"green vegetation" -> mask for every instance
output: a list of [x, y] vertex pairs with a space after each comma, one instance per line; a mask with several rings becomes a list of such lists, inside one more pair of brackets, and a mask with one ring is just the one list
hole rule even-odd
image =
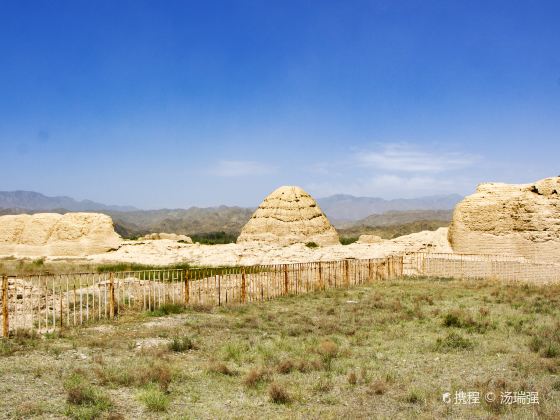
[[317, 248], [320, 246], [315, 242], [307, 242], [306, 245], [309, 248]]
[[152, 385], [147, 387], [140, 392], [138, 396], [139, 401], [143, 403], [148, 411], [153, 412], [162, 412], [166, 411], [170, 403], [170, 399], [168, 395], [163, 392], [158, 388]]
[[[202, 418], [499, 418], [558, 418], [560, 414], [560, 286], [527, 286], [485, 281], [422, 278], [380, 282], [357, 288], [330, 290], [260, 303], [213, 308], [208, 306], [167, 307], [155, 317], [126, 312], [117, 322], [69, 329], [45, 339], [20, 332], [9, 340], [0, 340], [0, 412], [7, 418], [157, 418]], [[470, 405], [442, 403], [442, 393], [460, 390], [486, 392], [521, 391], [539, 392], [539, 405], [503, 405], [496, 401]]]
[[112, 404], [105, 390], [91, 384], [81, 371], [76, 371], [71, 373], [64, 383], [64, 389], [66, 389], [68, 406], [66, 410], [66, 415], [72, 418], [79, 419], [94, 419], [99, 417], [110, 408]]
[[344, 245], [348, 245], [354, 243], [359, 239], [358, 236], [349, 236], [351, 237], [345, 236], [341, 236], [340, 239], [341, 244]]
[[190, 235], [191, 239], [196, 243], [197, 242], [203, 244], [211, 244], [209, 245], [220, 244], [235, 243], [237, 239], [238, 235], [237, 233], [229, 233], [222, 231], [217, 232], [199, 233]]

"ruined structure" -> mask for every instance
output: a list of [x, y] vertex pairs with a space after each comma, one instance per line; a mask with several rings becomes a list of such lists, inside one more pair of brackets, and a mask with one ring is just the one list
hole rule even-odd
[[297, 243], [308, 243], [313, 242], [319, 245], [335, 245], [340, 243], [337, 232], [323, 213], [313, 198], [300, 187], [292, 186], [282, 186], [265, 198], [243, 229], [236, 243], [259, 242], [281, 245], [289, 245]]
[[117, 248], [121, 244], [121, 239], [114, 229], [112, 220], [108, 215], [93, 213], [68, 213], [63, 215], [52, 213], [40, 213], [32, 215], [8, 215], [0, 217], [0, 255], [9, 255], [34, 257], [55, 256], [80, 256], [104, 252]]
[[472, 254], [499, 254], [517, 256], [547, 262], [558, 262], [560, 258], [560, 176], [541, 180], [531, 184], [517, 184], [486, 183], [479, 186], [475, 194], [468, 196], [456, 206], [448, 236], [454, 252]]

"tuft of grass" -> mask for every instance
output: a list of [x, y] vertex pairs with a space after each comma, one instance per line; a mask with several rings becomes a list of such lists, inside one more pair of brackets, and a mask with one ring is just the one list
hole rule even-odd
[[[475, 320], [469, 312], [462, 310], [452, 310], [444, 315], [443, 320], [443, 325], [446, 327], [452, 327], [464, 329], [470, 332], [475, 332], [483, 334], [491, 327], [491, 323], [487, 320], [479, 321]], [[487, 314], [483, 316], [484, 310], [481, 313], [481, 317], [487, 316]]]
[[253, 368], [248, 372], [243, 381], [246, 386], [250, 388], [255, 388], [260, 384], [268, 380], [269, 376], [269, 372], [265, 369], [259, 368]]
[[306, 247], [311, 248], [317, 248], [320, 246], [315, 242], [307, 242], [306, 245]]
[[234, 361], [239, 364], [248, 350], [248, 347], [246, 343], [239, 341], [233, 341], [225, 344], [221, 349], [221, 353], [225, 361]]
[[458, 350], [470, 350], [474, 348], [474, 343], [470, 340], [461, 336], [455, 332], [450, 332], [446, 337], [442, 338], [438, 338], [435, 345], [435, 350], [442, 352]]
[[278, 373], [283, 374], [287, 374], [293, 371], [296, 367], [294, 362], [293, 362], [289, 359], [284, 359], [277, 364], [276, 369]]
[[164, 412], [168, 409], [170, 402], [170, 397], [160, 389], [153, 385], [147, 387], [138, 393], [138, 400], [143, 403], [147, 410], [151, 412]]
[[67, 394], [67, 401], [69, 405], [66, 412], [68, 417], [80, 419], [92, 419], [100, 417], [102, 413], [108, 410], [112, 405], [110, 399], [103, 390], [91, 384], [83, 374], [79, 372], [73, 372], [64, 382], [64, 388]]
[[161, 361], [150, 359], [145, 359], [117, 366], [102, 365], [98, 367], [95, 372], [101, 384], [107, 384], [125, 386], [135, 386], [140, 387], [152, 384], [158, 385], [163, 391], [167, 391], [173, 379], [173, 371], [169, 365]]
[[0, 338], [0, 356], [8, 356], [12, 355], [17, 351], [17, 347], [14, 342], [8, 339], [2, 338]]
[[173, 314], [179, 314], [184, 312], [186, 308], [182, 305], [176, 304], [169, 303], [171, 304], [166, 304], [162, 305], [158, 308], [151, 311], [147, 313], [149, 317], [150, 316], [157, 317], [165, 316]]
[[337, 344], [330, 340], [325, 340], [318, 345], [317, 351], [321, 357], [324, 364], [327, 369], [331, 368], [332, 361], [338, 356], [339, 350]]
[[350, 385], [356, 385], [357, 383], [357, 377], [356, 373], [352, 371], [352, 372], [349, 373], [347, 377], [347, 380]]
[[186, 336], [178, 337], [174, 337], [172, 341], [169, 345], [169, 349], [172, 351], [177, 352], [184, 352], [190, 350], [196, 349], [197, 348], [195, 344], [190, 337]]
[[411, 404], [417, 404], [423, 401], [422, 396], [420, 392], [416, 390], [412, 389], [414, 390], [409, 391], [408, 395], [405, 397], [405, 401]]
[[225, 363], [221, 362], [213, 361], [215, 362], [210, 363], [207, 369], [208, 372], [213, 373], [219, 374], [227, 376], [234, 376], [238, 373], [229, 368]]
[[387, 389], [387, 382], [384, 380], [377, 380], [373, 382], [369, 385], [369, 387], [367, 393], [371, 395], [382, 395], [386, 393]]
[[291, 401], [291, 397], [288, 392], [284, 387], [277, 383], [272, 383], [268, 390], [269, 397], [272, 402], [276, 404], [286, 404]]

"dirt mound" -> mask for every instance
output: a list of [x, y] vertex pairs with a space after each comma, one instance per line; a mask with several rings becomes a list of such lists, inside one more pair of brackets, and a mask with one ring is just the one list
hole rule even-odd
[[543, 179], [532, 184], [509, 184], [493, 183], [481, 184], [477, 189], [476, 193], [467, 197], [456, 206], [449, 232], [449, 240], [455, 252], [477, 254], [501, 254], [517, 256], [544, 261], [556, 262], [560, 253], [560, 177]]
[[360, 235], [358, 240], [357, 243], [362, 244], [370, 244], [379, 243], [383, 242], [383, 238], [380, 237], [376, 235], [372, 235], [365, 234], [361, 235]]
[[0, 255], [10, 255], [35, 257], [50, 256], [79, 256], [104, 252], [117, 248], [121, 242], [121, 238], [114, 230], [112, 219], [106, 215], [94, 213], [68, 213], [63, 215], [50, 213], [40, 213], [32, 215], [9, 215], [0, 217]]
[[193, 242], [191, 238], [185, 235], [176, 234], [172, 233], [150, 233], [138, 239], [141, 240], [166, 240], [183, 241], [186, 243], [192, 244]]
[[236, 243], [261, 242], [283, 245], [314, 242], [320, 245], [332, 245], [339, 244], [338, 234], [312, 197], [298, 186], [283, 186], [276, 190], [264, 199], [249, 221], [243, 228]]

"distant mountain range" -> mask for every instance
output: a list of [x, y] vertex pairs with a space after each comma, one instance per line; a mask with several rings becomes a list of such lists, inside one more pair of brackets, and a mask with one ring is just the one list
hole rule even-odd
[[362, 219], [355, 221], [348, 221], [335, 223], [335, 228], [346, 228], [359, 226], [382, 227], [400, 225], [406, 224], [419, 221], [434, 221], [443, 222], [445, 225], [451, 222], [453, 210], [410, 210], [406, 211], [390, 211], [380, 214], [372, 214]]
[[52, 197], [46, 196], [40, 193], [29, 191], [16, 191], [4, 192], [0, 191], [0, 207], [5, 209], [12, 208], [31, 210], [49, 210], [64, 209], [70, 211], [133, 211], [138, 209], [131, 206], [117, 206], [107, 205], [88, 200], [78, 201], [72, 198], [64, 196], [58, 196]]
[[[63, 213], [70, 211], [93, 211], [108, 214], [113, 218], [117, 232], [126, 238], [135, 237], [154, 232], [162, 232], [184, 234], [192, 236], [214, 232], [225, 232], [227, 237], [236, 237], [254, 212], [253, 208], [232, 207], [224, 206], [205, 208], [192, 207], [187, 209], [140, 210], [130, 206], [114, 206], [102, 204], [87, 200], [79, 201], [69, 197], [49, 197], [39, 193], [26, 191], [0, 192], [0, 215], [7, 214], [33, 213], [44, 211]], [[458, 195], [433, 196], [414, 199], [403, 199], [389, 200], [367, 197], [356, 197], [349, 195], [337, 195], [317, 200], [319, 205], [337, 228], [356, 234], [368, 227], [381, 227], [409, 224], [412, 230], [427, 226], [416, 221], [436, 221], [437, 226], [444, 225], [450, 220], [452, 207], [462, 198]]]
[[433, 210], [451, 210], [463, 197], [457, 194], [429, 196], [411, 199], [400, 199], [386, 200], [381, 198], [369, 197], [357, 197], [350, 195], [339, 194], [317, 200], [319, 205], [328, 218], [334, 221], [354, 221], [362, 219], [373, 214], [380, 214], [392, 211]]

